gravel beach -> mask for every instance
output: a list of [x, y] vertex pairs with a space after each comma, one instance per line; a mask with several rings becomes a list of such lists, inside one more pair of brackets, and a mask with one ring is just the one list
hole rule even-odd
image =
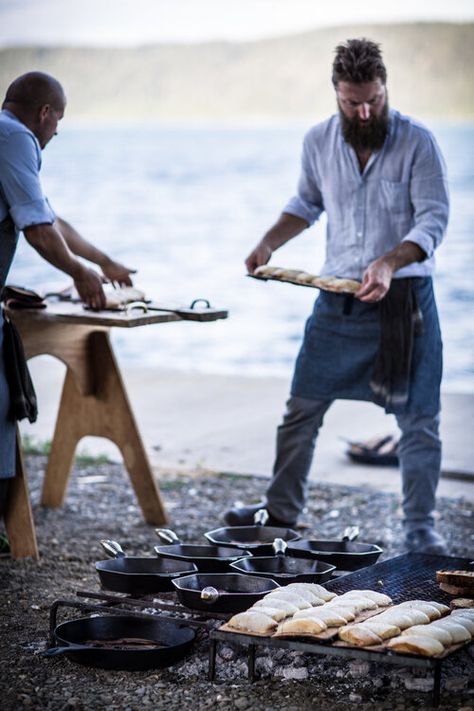
[[[80, 666], [63, 657], [47, 659], [40, 654], [48, 645], [48, 619], [50, 606], [56, 598], [77, 599], [76, 590], [100, 590], [93, 563], [105, 557], [98, 541], [104, 537], [118, 540], [128, 555], [151, 555], [158, 540], [152, 526], [144, 523], [126, 474], [121, 464], [93, 464], [74, 467], [64, 508], [45, 509], [38, 505], [46, 461], [45, 456], [27, 456], [26, 463], [41, 555], [40, 561], [0, 559], [1, 655], [0, 707], [5, 711], [27, 708], [60, 711], [164, 709], [255, 709], [263, 711], [282, 709], [288, 711], [348, 709], [420, 709], [431, 707], [432, 673], [412, 668], [377, 664], [358, 660], [323, 659], [282, 649], [257, 653], [258, 682], [248, 683], [245, 648], [219, 645], [216, 683], [207, 681], [208, 653], [206, 634], [200, 635], [192, 654], [169, 669], [140, 672], [107, 671]], [[381, 560], [403, 553], [398, 496], [366, 489], [312, 483], [308, 507], [303, 520], [305, 537], [339, 537], [346, 526], [358, 523], [361, 529], [360, 539], [378, 543], [384, 550]], [[221, 512], [236, 501], [255, 501], [262, 497], [267, 482], [263, 478], [231, 475], [200, 470], [185, 472], [159, 472], [161, 490], [170, 517], [170, 525], [185, 542], [205, 542], [202, 533], [222, 524]], [[473, 645], [443, 664], [441, 709], [466, 711], [474, 709]], [[472, 556], [474, 545], [474, 505], [465, 499], [440, 499], [438, 529], [447, 538], [452, 556]], [[81, 616], [75, 611], [62, 611], [65, 619]]]

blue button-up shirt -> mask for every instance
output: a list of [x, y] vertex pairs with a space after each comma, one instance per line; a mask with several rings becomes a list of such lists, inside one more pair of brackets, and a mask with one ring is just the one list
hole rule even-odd
[[41, 166], [41, 148], [34, 134], [13, 114], [6, 110], [0, 112], [0, 222], [10, 213], [17, 230], [21, 230], [28, 226], [47, 223], [52, 224], [55, 219], [55, 215], [43, 193], [39, 177], [39, 173]]
[[364, 271], [373, 260], [387, 253], [405, 240], [417, 243], [427, 255], [424, 261], [411, 264], [399, 270], [395, 277], [430, 276], [434, 268], [434, 251], [441, 241], [447, 225], [449, 205], [446, 170], [443, 158], [432, 134], [425, 127], [391, 109], [389, 117], [389, 130], [382, 149], [373, 152], [362, 173], [354, 150], [343, 138], [338, 114], [312, 128], [305, 136], [302, 157], [302, 169], [297, 193], [284, 208], [284, 212], [300, 217], [312, 225], [325, 210], [328, 219], [327, 230], [326, 259], [321, 274], [360, 279]]

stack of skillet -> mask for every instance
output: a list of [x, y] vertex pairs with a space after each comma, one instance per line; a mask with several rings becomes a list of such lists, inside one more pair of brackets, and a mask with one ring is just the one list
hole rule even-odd
[[[358, 533], [357, 529], [346, 530], [341, 541], [300, 540], [300, 536], [290, 528], [264, 526], [269, 514], [263, 509], [256, 514], [254, 526], [220, 528], [206, 533], [207, 545], [183, 544], [173, 532], [167, 529], [157, 529], [158, 536], [166, 545], [155, 546], [156, 558], [127, 557], [119, 544], [109, 540], [100, 541], [110, 559], [97, 562], [96, 569], [103, 588], [137, 597], [175, 591], [181, 603], [190, 610], [231, 614], [245, 610], [273, 589], [291, 582], [324, 582], [330, 578], [336, 567], [350, 571], [375, 563], [382, 550], [374, 544], [353, 542]], [[114, 615], [79, 619], [64, 623], [55, 629], [56, 646], [46, 652], [48, 656], [64, 653], [79, 663], [113, 669], [149, 669], [173, 664], [187, 654], [192, 646], [196, 632], [183, 620], [156, 617], [149, 620], [125, 615]]]

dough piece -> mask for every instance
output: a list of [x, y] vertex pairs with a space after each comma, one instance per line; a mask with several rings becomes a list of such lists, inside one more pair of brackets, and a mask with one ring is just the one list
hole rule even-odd
[[387, 643], [389, 648], [399, 652], [408, 652], [430, 657], [444, 653], [444, 647], [439, 641], [423, 635], [402, 635], [392, 639]]
[[324, 600], [319, 596], [318, 596], [309, 588], [302, 583], [292, 583], [282, 587], [281, 590], [290, 591], [299, 595], [309, 602], [312, 605], [320, 605], [324, 604]]
[[[460, 614], [453, 617], [451, 621], [457, 624], [460, 624], [466, 628], [470, 632], [471, 636], [474, 636], [474, 618], [467, 615]], [[449, 619], [448, 617], [444, 619]]]
[[312, 281], [314, 277], [312, 275], [305, 272], [300, 272], [296, 277], [296, 281], [300, 284], [306, 285], [307, 284], [312, 284]]
[[253, 611], [247, 611], [235, 615], [227, 622], [227, 626], [240, 631], [260, 634], [264, 635], [273, 633], [278, 626], [276, 621], [264, 613]]
[[371, 599], [360, 594], [356, 591], [352, 591], [344, 594], [338, 597], [339, 601], [343, 604], [349, 601], [351, 605], [354, 605], [354, 609], [358, 612], [361, 612], [365, 610], [377, 609], [378, 605]]
[[430, 600], [429, 603], [430, 605], [434, 606], [440, 611], [442, 615], [448, 614], [450, 612], [450, 608], [446, 605], [445, 604]]
[[280, 622], [288, 616], [285, 610], [273, 607], [267, 606], [263, 606], [257, 607], [251, 607], [247, 612], [255, 612], [262, 613], [270, 617], [277, 622]]
[[428, 624], [430, 621], [429, 616], [420, 611], [406, 608], [402, 610], [395, 607], [374, 617], [374, 621], [381, 621], [391, 623], [401, 628], [402, 630], [417, 624]]
[[350, 596], [352, 593], [363, 596], [364, 598], [368, 598], [372, 600], [379, 606], [387, 606], [392, 604], [392, 599], [387, 595], [376, 591], [370, 590], [355, 590], [345, 594]]
[[421, 635], [433, 638], [440, 642], [445, 648], [452, 644], [453, 639], [451, 635], [448, 631], [430, 624], [426, 625], [416, 625], [403, 631], [401, 635]]
[[338, 632], [338, 636], [342, 640], [360, 647], [370, 646], [382, 643], [382, 638], [373, 630], [361, 624], [354, 624], [356, 625], [343, 626]]
[[281, 267], [265, 265], [261, 265], [254, 270], [253, 274], [257, 276], [269, 277], [274, 276], [284, 271]]
[[296, 612], [292, 619], [315, 619], [324, 621], [328, 627], [334, 627], [346, 625], [349, 620], [338, 613], [336, 608], [330, 608], [321, 607], [308, 610], [303, 610]]
[[453, 644], [462, 643], [471, 640], [471, 633], [460, 623], [454, 622], [447, 618], [438, 621], [436, 621], [431, 624], [437, 628], [440, 628], [449, 632], [453, 640]]
[[268, 607], [274, 608], [284, 611], [286, 618], [291, 616], [300, 609], [288, 600], [280, 599], [276, 598], [270, 601], [269, 601], [264, 598], [259, 600], [253, 605], [251, 609], [254, 609], [262, 607]]
[[373, 621], [373, 618], [369, 618], [369, 619], [359, 624], [375, 632], [383, 640], [391, 638], [400, 635], [401, 631], [399, 627], [390, 623], [378, 622]]
[[279, 589], [287, 590], [288, 589], [299, 591], [297, 590], [304, 589], [311, 591], [317, 598], [321, 599], [326, 602], [332, 600], [338, 596], [334, 593], [329, 591], [321, 585], [316, 583], [291, 583]]
[[292, 619], [281, 623], [275, 636], [309, 636], [316, 635], [327, 629], [327, 625], [324, 621], [313, 618], [305, 618], [301, 619]]
[[326, 607], [334, 610], [343, 617], [349, 622], [353, 621], [356, 617], [356, 613], [354, 609], [351, 605], [339, 603], [337, 599], [326, 604]]
[[106, 308], [111, 309], [118, 308], [134, 301], [144, 301], [146, 293], [134, 287], [126, 286], [125, 287], [105, 289], [106, 301]]
[[429, 602], [418, 600], [414, 600], [401, 603], [396, 607], [400, 608], [413, 609], [419, 610], [423, 612], [428, 615], [429, 619], [433, 621], [441, 617], [441, 613], [436, 606], [433, 605]]
[[315, 276], [312, 281], [313, 285], [321, 289], [337, 293], [355, 293], [360, 288], [361, 284], [359, 281], [328, 276], [321, 277], [319, 276]]
[[307, 602], [305, 599], [295, 592], [291, 591], [285, 591], [284, 589], [278, 590], [278, 589], [264, 596], [263, 600], [267, 600], [267, 603], [271, 603], [275, 599], [281, 600], [285, 600], [292, 603], [299, 609], [306, 609], [312, 607], [311, 603]]

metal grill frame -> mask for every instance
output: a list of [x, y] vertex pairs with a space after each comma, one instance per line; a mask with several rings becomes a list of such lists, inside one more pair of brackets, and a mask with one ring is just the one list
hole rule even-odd
[[[339, 594], [354, 589], [374, 589], [389, 595], [396, 603], [411, 599], [430, 599], [447, 604], [453, 598], [440, 589], [436, 580], [436, 570], [444, 568], [466, 569], [472, 561], [465, 558], [408, 553], [382, 562], [328, 582], [324, 587]], [[255, 668], [255, 659], [257, 647], [286, 649], [316, 655], [358, 659], [373, 662], [403, 666], [408, 666], [433, 670], [434, 680], [432, 699], [432, 707], [438, 707], [440, 702], [442, 663], [445, 659], [466, 649], [469, 645], [465, 645], [442, 658], [428, 658], [390, 652], [373, 651], [361, 648], [334, 647], [329, 643], [308, 642], [278, 639], [213, 630], [210, 634], [209, 667], [209, 680], [215, 682], [217, 645], [219, 641], [248, 647], [247, 661], [248, 678], [251, 683], [256, 679]]]

